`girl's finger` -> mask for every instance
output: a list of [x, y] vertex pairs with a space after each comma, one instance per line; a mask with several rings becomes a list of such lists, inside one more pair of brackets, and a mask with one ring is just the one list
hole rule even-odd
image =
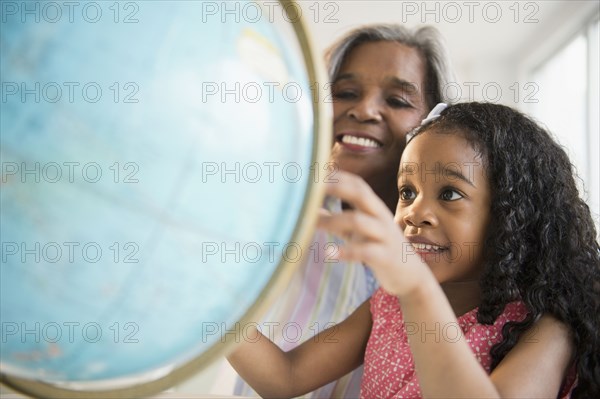
[[317, 226], [342, 238], [346, 238], [352, 236], [354, 240], [365, 241], [379, 241], [383, 239], [383, 235], [386, 230], [381, 221], [367, 214], [357, 211], [345, 211], [341, 213], [328, 215], [320, 214]]
[[322, 208], [320, 208], [318, 214], [319, 218], [321, 216], [328, 216], [332, 215], [332, 212], [326, 209]]
[[341, 200], [366, 213], [373, 216], [381, 216], [385, 215], [390, 218], [393, 216], [387, 207], [380, 198], [376, 195], [368, 184], [360, 177], [350, 173], [342, 171], [338, 171], [335, 176], [336, 182], [330, 183], [326, 183], [326, 190], [327, 194], [340, 198]]
[[330, 256], [333, 258], [348, 261], [358, 261], [370, 265], [372, 259], [376, 258], [377, 254], [381, 252], [381, 247], [378, 243], [368, 242], [354, 242], [350, 245], [341, 244], [330, 250]]

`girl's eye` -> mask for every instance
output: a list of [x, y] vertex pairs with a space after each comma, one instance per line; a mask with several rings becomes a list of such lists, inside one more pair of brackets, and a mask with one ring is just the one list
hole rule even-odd
[[455, 201], [464, 197], [462, 195], [457, 191], [453, 189], [447, 189], [442, 192], [440, 196], [442, 200], [447, 201]]
[[405, 201], [409, 201], [414, 199], [416, 195], [412, 189], [405, 187], [404, 187], [399, 190], [399, 196], [401, 200]]

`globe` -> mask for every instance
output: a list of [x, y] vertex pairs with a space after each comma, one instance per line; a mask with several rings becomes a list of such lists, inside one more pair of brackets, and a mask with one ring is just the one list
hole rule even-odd
[[152, 1], [144, 2], [2, 2], [0, 33], [2, 98], [0, 118], [2, 179], [0, 197], [1, 268], [0, 272], [1, 318], [0, 375], [3, 383], [27, 394], [48, 397], [137, 396], [162, 390], [200, 370], [244, 334], [244, 321], [254, 320], [268, 306], [306, 252], [305, 248], [322, 196], [316, 170], [324, 165], [329, 147], [326, 112], [312, 89], [323, 71], [314, 57], [295, 3], [283, 2], [267, 8], [255, 2]]

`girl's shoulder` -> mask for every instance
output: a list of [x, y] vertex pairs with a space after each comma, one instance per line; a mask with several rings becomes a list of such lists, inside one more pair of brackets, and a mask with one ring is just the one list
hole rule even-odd
[[[525, 304], [519, 301], [515, 301], [507, 304], [502, 312], [496, 319], [493, 324], [483, 324], [478, 321], [477, 317], [478, 307], [457, 318], [459, 326], [464, 334], [467, 341], [475, 352], [485, 353], [488, 358], [488, 356], [493, 346], [501, 342], [504, 338], [502, 332], [504, 325], [509, 322], [519, 322], [525, 319], [528, 313]], [[482, 363], [491, 366], [491, 356]]]
[[549, 397], [568, 398], [576, 383], [577, 374], [573, 362], [574, 345], [572, 341], [569, 327], [551, 315], [545, 314], [520, 336], [516, 344], [500, 362], [492, 374], [495, 385], [508, 396], [515, 397]]
[[[514, 301], [507, 304], [502, 312], [496, 319], [493, 324], [494, 327], [498, 327], [502, 328], [507, 322], [520, 322], [525, 319], [529, 312], [525, 304], [521, 301]], [[478, 308], [475, 309], [463, 316], [468, 316], [476, 322], [477, 316]]]
[[[383, 288], [379, 287], [375, 292], [371, 298], [370, 310], [373, 315], [378, 314], [383, 314], [391, 312], [395, 313], [401, 317], [402, 311], [399, 302], [396, 297], [386, 292]], [[519, 322], [525, 319], [528, 313], [526, 305], [521, 301], [514, 301], [507, 304], [492, 326], [496, 328], [502, 328], [508, 322]], [[476, 325], [480, 325], [477, 320], [477, 316], [478, 308], [475, 308], [470, 311], [456, 318], [462, 327], [472, 327]]]
[[503, 316], [511, 321], [515, 321], [516, 320], [521, 321], [526, 317], [529, 312], [525, 304], [521, 301], [515, 301], [507, 304], [504, 310], [500, 316]]

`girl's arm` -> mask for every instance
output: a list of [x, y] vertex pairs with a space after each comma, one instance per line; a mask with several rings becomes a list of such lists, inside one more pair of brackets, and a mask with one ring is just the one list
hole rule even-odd
[[[254, 329], [247, 340], [243, 341], [227, 358], [236, 371], [262, 397], [292, 397], [302, 395], [341, 377], [362, 364], [367, 341], [371, 328], [370, 300], [367, 300], [345, 320], [339, 324], [323, 331], [289, 352], [284, 352], [267, 338]], [[261, 339], [256, 340], [253, 334], [257, 334]]]
[[[381, 285], [389, 293], [398, 296], [402, 309], [405, 323], [412, 323], [430, 331], [439, 331], [444, 325], [457, 325], [457, 319], [443, 291], [427, 265], [415, 253], [407, 254], [407, 243], [400, 229], [394, 223], [391, 213], [362, 179], [344, 172], [337, 172], [338, 184], [328, 184], [328, 194], [339, 197], [354, 207], [354, 211], [320, 217], [320, 227], [346, 238], [347, 244], [337, 252], [344, 259], [361, 261], [370, 266]], [[423, 396], [432, 397], [498, 398], [503, 396], [512, 397], [556, 397], [570, 357], [570, 353], [567, 334], [560, 324], [544, 318], [536, 324], [540, 343], [533, 346], [522, 339], [489, 377], [477, 360], [463, 337], [457, 340], [445, 340], [430, 334], [418, 334], [408, 335]], [[524, 384], [518, 374], [522, 373], [530, 381]], [[557, 345], [557, 349], [546, 349], [549, 344]], [[546, 382], [549, 376], [557, 378], [551, 383]]]
[[515, 346], [506, 356], [492, 373], [491, 378], [498, 389], [502, 397], [512, 398], [533, 397], [539, 398], [556, 397], [572, 360], [574, 349], [569, 330], [565, 325], [553, 317], [548, 315], [542, 317], [528, 332], [523, 335]]

